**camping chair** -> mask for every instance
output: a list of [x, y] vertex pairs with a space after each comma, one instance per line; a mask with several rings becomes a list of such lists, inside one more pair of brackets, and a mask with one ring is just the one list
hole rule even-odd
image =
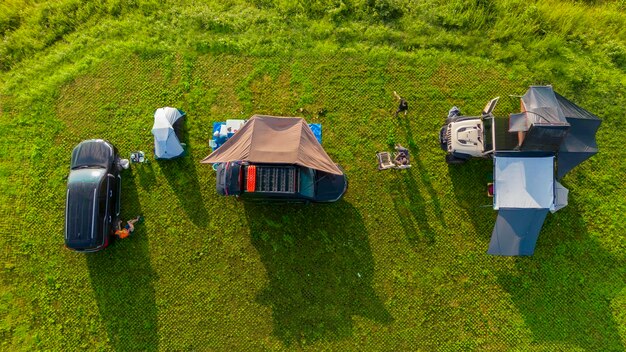
[[487, 183], [487, 193], [488, 197], [493, 197], [494, 195], [494, 184], [492, 182], [488, 182], [490, 183]]
[[147, 160], [143, 151], [135, 151], [130, 153], [130, 159], [131, 163], [142, 163], [147, 162]]
[[387, 169], [396, 167], [395, 163], [394, 162], [391, 158], [391, 157], [390, 153], [386, 152], [377, 152], [376, 157], [377, 157], [378, 165], [378, 170], [385, 170]]

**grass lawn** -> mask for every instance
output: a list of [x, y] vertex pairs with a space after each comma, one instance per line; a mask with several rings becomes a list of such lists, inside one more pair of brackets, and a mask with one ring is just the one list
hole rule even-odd
[[[11, 0], [0, 4], [0, 226], [0, 351], [52, 350], [178, 351], [249, 350], [413, 351], [418, 350], [621, 351], [626, 349], [626, 191], [623, 180], [626, 169], [624, 117], [626, 102], [626, 6], [625, 2], [425, 1], [293, 1], [161, 2], [141, 0], [126, 4], [116, 1], [84, 2], [65, 0], [53, 3]], [[568, 174], [561, 183], [570, 190], [568, 207], [547, 217], [533, 257], [494, 257], [486, 254], [495, 217], [485, 190], [493, 169], [491, 160], [474, 160], [464, 165], [447, 166], [437, 136], [450, 106], [457, 105], [465, 115], [478, 114], [489, 98], [502, 96], [495, 114], [504, 116], [519, 109], [519, 100], [507, 96], [523, 94], [530, 84], [553, 84], [556, 91], [604, 119], [597, 136], [600, 152]], [[323, 147], [346, 171], [350, 187], [344, 199], [332, 204], [254, 206], [216, 195], [214, 170], [198, 162], [208, 154], [212, 122], [255, 115], [301, 116], [323, 125]], [[153, 159], [151, 130], [155, 108], [171, 105], [187, 112], [184, 137], [190, 155], [173, 161], [152, 161], [123, 172], [122, 218], [144, 215], [133, 236], [95, 254], [76, 254], [63, 248], [65, 192], [71, 149], [83, 139], [106, 138], [124, 155], [141, 148]], [[412, 154], [412, 169], [376, 171], [375, 151], [391, 150], [396, 142], [408, 146]], [[394, 89], [409, 101], [409, 115], [395, 118]]]

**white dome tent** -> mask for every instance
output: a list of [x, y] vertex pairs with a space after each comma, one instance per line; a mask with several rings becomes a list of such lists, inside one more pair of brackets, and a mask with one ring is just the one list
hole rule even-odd
[[154, 114], [154, 124], [151, 131], [154, 136], [154, 142], [155, 144], [154, 151], [156, 159], [172, 159], [178, 157], [183, 156], [185, 150], [179, 139], [179, 137], [176, 133], [175, 125], [180, 124], [185, 113], [173, 107], [164, 107], [156, 110]]

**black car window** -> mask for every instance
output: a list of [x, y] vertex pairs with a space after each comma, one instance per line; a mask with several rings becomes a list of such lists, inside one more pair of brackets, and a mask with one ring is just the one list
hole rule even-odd
[[98, 243], [101, 243], [103, 239], [104, 233], [106, 231], [108, 198], [108, 180], [104, 179], [99, 186], [98, 191], [98, 218], [94, 220], [97, 222], [97, 239]]
[[98, 190], [98, 210], [99, 218], [103, 219], [106, 214], [107, 200], [108, 196], [107, 183], [108, 183], [106, 179], [101, 182], [101, 183]]

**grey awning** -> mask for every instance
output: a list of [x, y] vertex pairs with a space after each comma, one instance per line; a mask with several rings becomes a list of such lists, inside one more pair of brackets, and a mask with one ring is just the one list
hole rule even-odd
[[507, 256], [512, 256], [533, 255], [538, 236], [549, 209], [499, 209], [498, 216], [492, 234], [491, 241], [489, 247], [488, 254]]
[[573, 168], [598, 152], [598, 148], [595, 136], [600, 125], [601, 121], [598, 117], [576, 105], [560, 95], [556, 93], [557, 100], [570, 125], [570, 129], [561, 146], [558, 153], [558, 157], [557, 178], [560, 179]]

